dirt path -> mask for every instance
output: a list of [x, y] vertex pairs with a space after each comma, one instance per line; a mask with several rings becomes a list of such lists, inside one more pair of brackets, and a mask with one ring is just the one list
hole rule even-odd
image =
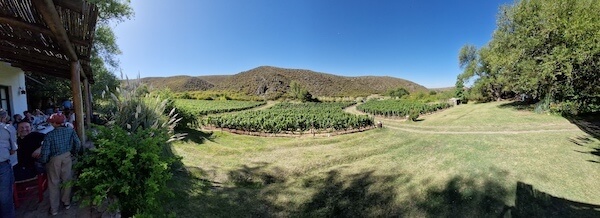
[[361, 104], [356, 104], [354, 105], [353, 105], [344, 109], [345, 112], [353, 114], [362, 115], [368, 115], [368, 114], [358, 110], [357, 107], [357, 106]]
[[273, 101], [266, 101], [268, 102], [264, 105], [250, 109], [251, 110], [262, 110], [267, 109], [277, 104], [279, 102]]

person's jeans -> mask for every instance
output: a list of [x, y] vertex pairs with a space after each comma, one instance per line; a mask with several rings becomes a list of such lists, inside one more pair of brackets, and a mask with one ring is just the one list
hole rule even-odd
[[12, 168], [11, 164], [7, 161], [0, 163], [0, 218], [15, 218], [15, 212], [13, 198], [13, 189], [14, 177]]

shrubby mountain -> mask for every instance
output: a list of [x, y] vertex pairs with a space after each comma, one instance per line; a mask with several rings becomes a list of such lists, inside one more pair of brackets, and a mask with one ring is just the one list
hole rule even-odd
[[241, 92], [251, 95], [274, 97], [280, 96], [284, 94], [289, 90], [289, 86], [292, 81], [296, 81], [314, 96], [367, 96], [371, 94], [380, 94], [392, 89], [403, 87], [411, 92], [422, 91], [428, 91], [425, 87], [416, 83], [407, 80], [385, 76], [371, 76], [349, 77], [341, 76], [301, 69], [289, 69], [267, 66], [262, 66], [233, 75], [197, 76], [199, 77], [185, 76], [161, 77], [150, 77], [140, 79], [144, 82], [155, 88], [160, 88], [167, 87], [174, 91], [179, 92], [186, 91], [223, 90]]

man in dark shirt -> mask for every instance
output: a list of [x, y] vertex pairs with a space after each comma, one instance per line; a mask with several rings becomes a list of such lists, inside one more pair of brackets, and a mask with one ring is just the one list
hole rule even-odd
[[17, 181], [29, 179], [35, 177], [39, 173], [44, 172], [42, 166], [35, 161], [40, 157], [41, 151], [41, 144], [44, 139], [45, 135], [41, 133], [37, 132], [32, 132], [30, 123], [26, 121], [23, 121], [18, 123], [17, 135], [18, 133], [17, 143], [19, 147], [19, 150], [17, 154], [18, 160], [18, 164], [14, 166], [13, 171], [14, 169], [15, 180]]

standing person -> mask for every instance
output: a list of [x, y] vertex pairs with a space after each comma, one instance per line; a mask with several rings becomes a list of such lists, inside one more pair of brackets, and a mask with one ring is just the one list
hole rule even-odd
[[40, 156], [41, 152], [41, 144], [44, 139], [45, 135], [42, 133], [36, 132], [32, 132], [31, 124], [27, 122], [23, 121], [18, 123], [17, 136], [17, 143], [19, 147], [18, 158], [18, 163], [13, 169], [16, 181], [26, 180], [34, 177], [38, 174], [45, 171], [39, 167], [36, 161]]
[[34, 118], [33, 114], [29, 111], [25, 110], [27, 111], [23, 111], [23, 116], [24, 114], [23, 120], [25, 120], [30, 123], [33, 123], [34, 119]]
[[34, 120], [32, 124], [33, 126], [31, 127], [34, 127], [45, 122], [46, 122], [47, 117], [40, 109], [36, 109], [34, 113]]
[[72, 174], [72, 155], [78, 154], [81, 149], [81, 143], [76, 133], [73, 129], [64, 127], [65, 116], [62, 114], [52, 114], [47, 121], [49, 123], [55, 128], [45, 136], [42, 146], [40, 161], [42, 163], [46, 163], [46, 167], [49, 183], [48, 191], [49, 189], [50, 213], [54, 215], [58, 214], [59, 204], [61, 200], [66, 210], [70, 208], [70, 201], [71, 187], [63, 185], [61, 193], [61, 185], [71, 180]]
[[13, 125], [15, 128], [16, 130], [17, 128], [17, 124], [22, 121], [23, 117], [19, 114], [14, 114], [13, 117]]
[[63, 110], [64, 109], [71, 109], [73, 108], [73, 104], [70, 98], [69, 99], [65, 99], [62, 103]]
[[17, 150], [16, 139], [16, 135], [12, 125], [7, 124], [9, 117], [6, 111], [0, 109], [0, 217], [5, 218], [11, 218], [15, 217], [15, 212], [13, 198], [13, 189], [14, 177], [12, 167], [10, 160], [10, 156], [14, 154]]

